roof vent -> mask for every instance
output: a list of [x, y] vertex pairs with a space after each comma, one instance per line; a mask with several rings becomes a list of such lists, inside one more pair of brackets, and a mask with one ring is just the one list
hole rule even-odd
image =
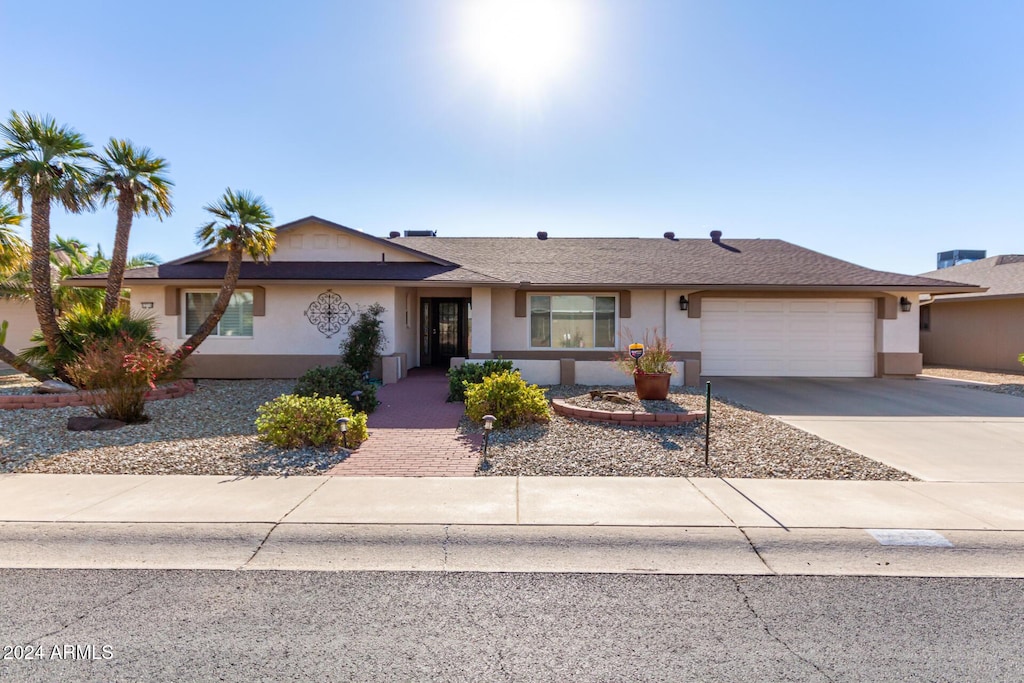
[[436, 237], [437, 234], [436, 231], [428, 230], [405, 230], [404, 235], [406, 237]]
[[537, 232], [537, 238], [542, 241], [547, 240], [548, 238], [548, 233], [545, 231], [541, 231]]
[[710, 236], [713, 243], [717, 244], [721, 243], [722, 231], [718, 230], [714, 230], [710, 232]]
[[397, 231], [391, 231], [389, 234], [389, 238], [391, 238], [391, 239], [400, 237], [401, 233]]
[[663, 233], [663, 238], [670, 240], [674, 240], [675, 238], [675, 233], [670, 231]]

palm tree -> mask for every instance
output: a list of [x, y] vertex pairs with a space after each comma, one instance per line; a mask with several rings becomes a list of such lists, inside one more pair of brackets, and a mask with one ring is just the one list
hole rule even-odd
[[238, 281], [244, 252], [249, 254], [253, 261], [268, 263], [276, 245], [276, 235], [273, 228], [273, 214], [261, 197], [245, 191], [236, 193], [229, 188], [216, 203], [203, 208], [216, 219], [198, 228], [195, 239], [201, 246], [227, 252], [227, 265], [222, 285], [211, 312], [192, 336], [188, 338], [173, 355], [180, 361], [186, 359], [216, 327], [227, 308]]
[[98, 159], [99, 168], [92, 186], [104, 206], [117, 203], [117, 223], [103, 306], [104, 313], [110, 313], [119, 305], [127, 259], [128, 245], [134, 216], [152, 215], [161, 220], [172, 212], [171, 195], [172, 182], [163, 174], [169, 166], [165, 159], [153, 156], [149, 148], [135, 148], [130, 141], [112, 138], [104, 148], [104, 156]]
[[101, 247], [97, 246], [96, 251], [90, 254], [86, 244], [74, 238], [66, 238], [56, 235], [51, 245], [51, 269], [53, 288], [53, 305], [58, 317], [75, 307], [97, 312], [102, 309], [103, 291], [96, 288], [70, 287], [59, 284], [65, 279], [78, 276], [104, 273], [108, 271], [110, 262], [104, 255]]
[[8, 143], [0, 149], [0, 189], [12, 195], [17, 203], [19, 211], [23, 211], [25, 195], [29, 197], [31, 205], [31, 277], [36, 314], [48, 348], [55, 353], [59, 340], [59, 331], [53, 305], [50, 260], [50, 220], [51, 202], [56, 201], [71, 212], [77, 213], [92, 207], [93, 199], [89, 191], [93, 173], [82, 163], [90, 158], [89, 145], [81, 135], [69, 127], [59, 125], [50, 117], [37, 117], [31, 114], [12, 111], [7, 124], [0, 124], [0, 133]]
[[29, 252], [29, 246], [14, 229], [14, 226], [20, 225], [23, 216], [7, 204], [0, 204], [0, 278], [5, 277], [23, 266], [27, 259]]

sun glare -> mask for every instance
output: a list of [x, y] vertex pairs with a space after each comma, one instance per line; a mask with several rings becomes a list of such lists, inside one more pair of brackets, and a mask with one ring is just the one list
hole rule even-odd
[[464, 56], [470, 67], [502, 89], [519, 96], [537, 94], [569, 76], [578, 64], [582, 29], [581, 0], [468, 0], [464, 6], [461, 27], [461, 40]]

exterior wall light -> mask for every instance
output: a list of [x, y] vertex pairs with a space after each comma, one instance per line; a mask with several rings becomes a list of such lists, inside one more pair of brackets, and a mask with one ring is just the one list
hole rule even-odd
[[342, 433], [343, 439], [343, 444], [346, 449], [348, 448], [347, 439], [348, 424], [351, 418], [343, 417], [337, 420], [336, 423], [339, 427]]
[[681, 295], [679, 298], [679, 307], [680, 311], [688, 311], [688, 301], [685, 295]]
[[912, 306], [911, 301], [906, 297], [900, 297], [899, 304], [901, 311], [905, 312], [909, 312]]

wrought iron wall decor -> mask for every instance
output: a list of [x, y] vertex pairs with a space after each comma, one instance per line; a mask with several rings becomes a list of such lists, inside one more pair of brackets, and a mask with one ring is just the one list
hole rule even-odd
[[354, 310], [348, 303], [344, 302], [340, 295], [329, 289], [319, 295], [307, 308], [304, 313], [305, 317], [323, 334], [328, 338], [339, 332], [352, 318], [355, 314]]

